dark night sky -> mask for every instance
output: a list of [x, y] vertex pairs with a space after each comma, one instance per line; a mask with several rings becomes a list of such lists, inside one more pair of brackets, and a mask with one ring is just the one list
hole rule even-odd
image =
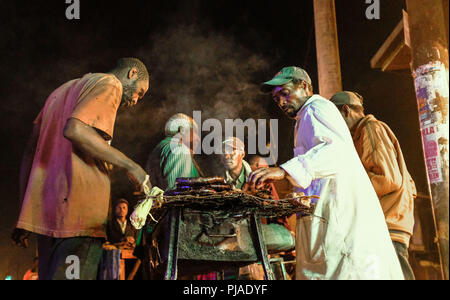
[[[119, 111], [113, 145], [144, 166], [149, 152], [161, 138], [165, 120], [177, 111], [192, 115], [192, 110], [201, 110], [204, 118], [279, 118], [280, 146], [280, 163], [291, 156], [293, 123], [285, 118], [274, 106], [269, 97], [260, 91], [258, 84], [270, 78], [283, 66], [292, 65], [301, 66], [309, 72], [317, 91], [317, 79], [312, 0], [304, 1], [154, 1], [128, 0], [121, 5], [105, 0], [81, 0], [81, 20], [69, 20], [65, 18], [65, 0], [27, 1], [0, 0], [0, 27], [1, 105], [0, 132], [2, 144], [0, 192], [2, 196], [0, 226], [0, 279], [4, 279], [6, 272], [21, 275], [32, 260], [34, 249], [23, 251], [11, 246], [8, 237], [19, 213], [18, 184], [19, 166], [25, 143], [31, 130], [32, 123], [49, 94], [62, 83], [88, 72], [103, 72], [108, 70], [117, 58], [124, 56], [140, 57], [148, 66], [151, 74], [151, 90], [138, 106], [128, 111]], [[357, 91], [365, 97], [366, 111], [389, 124], [400, 140], [409, 169], [421, 193], [427, 191], [413, 83], [409, 75], [390, 74], [369, 68], [371, 58], [400, 20], [405, 3], [399, 0], [381, 1], [381, 20], [369, 20], [365, 18], [365, 0], [336, 0], [336, 9], [343, 82], [344, 89]], [[130, 187], [119, 172], [114, 178], [113, 196], [130, 193]]]

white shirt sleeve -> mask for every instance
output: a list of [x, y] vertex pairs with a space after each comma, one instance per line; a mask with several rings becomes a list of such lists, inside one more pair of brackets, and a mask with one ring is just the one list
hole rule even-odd
[[314, 179], [330, 176], [339, 171], [345, 164], [344, 158], [346, 149], [348, 149], [348, 142], [345, 141], [343, 136], [349, 133], [344, 121], [339, 112], [332, 103], [319, 103], [322, 101], [316, 101], [309, 105], [302, 114], [297, 134], [297, 142], [301, 144], [304, 153], [298, 155], [280, 166], [292, 177], [294, 185], [306, 189]]

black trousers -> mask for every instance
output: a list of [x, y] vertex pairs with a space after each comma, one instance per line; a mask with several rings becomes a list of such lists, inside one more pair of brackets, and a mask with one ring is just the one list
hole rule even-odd
[[409, 256], [407, 247], [405, 244], [395, 241], [393, 241], [394, 247], [396, 251], [405, 279], [406, 280], [415, 280], [415, 277], [412, 269], [409, 263]]
[[59, 238], [55, 238], [42, 235], [38, 235], [37, 238], [39, 262], [39, 280], [65, 280], [70, 279], [93, 280], [97, 279], [98, 268], [102, 253], [103, 238], [83, 237]]

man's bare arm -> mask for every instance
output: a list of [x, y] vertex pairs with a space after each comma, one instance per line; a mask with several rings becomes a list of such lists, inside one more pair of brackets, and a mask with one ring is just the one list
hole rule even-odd
[[140, 166], [114, 147], [111, 146], [91, 127], [79, 120], [71, 117], [67, 122], [64, 129], [64, 136], [71, 141], [74, 146], [83, 152], [95, 158], [112, 164], [120, 168], [122, 168], [128, 171], [128, 175], [133, 182], [139, 187], [144, 181], [147, 174]]

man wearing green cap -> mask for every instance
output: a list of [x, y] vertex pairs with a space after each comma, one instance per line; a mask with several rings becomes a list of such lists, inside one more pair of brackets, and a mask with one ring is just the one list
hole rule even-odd
[[314, 94], [309, 76], [305, 71], [297, 67], [288, 67], [282, 69], [273, 79], [264, 83], [273, 87], [272, 94], [274, 100], [287, 116], [296, 120], [294, 147], [294, 157], [279, 167], [257, 169], [250, 176], [250, 182], [257, 188], [266, 182], [286, 178], [295, 186], [298, 192], [302, 192], [306, 195], [316, 195], [320, 197], [315, 204], [314, 213], [310, 216], [298, 216], [296, 228], [296, 279], [404, 279], [402, 271], [388, 232], [385, 220], [376, 194], [354, 147], [351, 135], [343, 119], [334, 104], [322, 97]]
[[371, 114], [365, 116], [362, 96], [353, 92], [344, 91], [334, 94], [330, 100], [335, 104], [341, 113], [352, 135], [355, 147], [377, 194], [384, 213], [389, 232], [401, 264], [405, 278], [413, 281], [414, 277], [412, 269], [408, 261], [408, 249], [410, 238], [413, 232], [414, 220], [414, 199], [416, 195], [415, 185], [407, 169], [398, 140], [387, 124], [378, 120]]

